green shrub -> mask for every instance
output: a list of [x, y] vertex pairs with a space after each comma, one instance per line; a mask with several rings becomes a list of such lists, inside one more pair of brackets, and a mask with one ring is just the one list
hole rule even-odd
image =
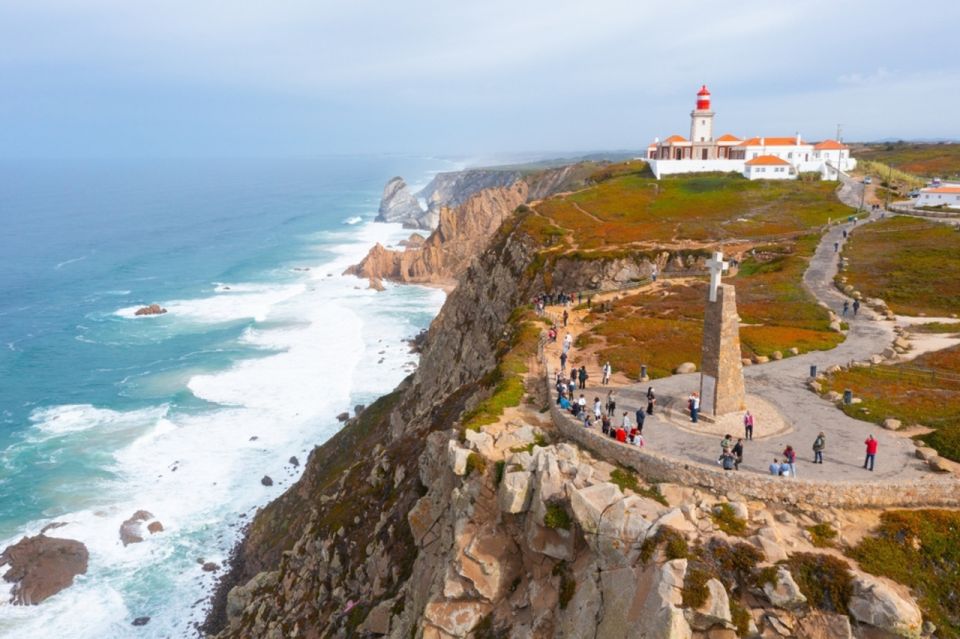
[[661, 526], [654, 536], [646, 538], [641, 545], [640, 552], [640, 558], [643, 563], [647, 563], [653, 556], [657, 548], [663, 543], [664, 548], [664, 554], [667, 560], [687, 558], [689, 554], [689, 548], [686, 540], [681, 533], [669, 526]]
[[565, 507], [559, 503], [552, 503], [547, 505], [544, 517], [544, 523], [548, 528], [557, 529], [569, 530], [572, 524], [572, 520]]
[[709, 590], [706, 584], [712, 576], [709, 573], [697, 567], [691, 567], [687, 571], [681, 593], [683, 606], [690, 608], [700, 608], [706, 603], [709, 596]]
[[711, 511], [711, 518], [718, 529], [732, 536], [744, 536], [747, 528], [745, 519], [737, 517], [732, 507], [729, 503], [720, 503]]
[[495, 463], [495, 485], [498, 486], [501, 484], [505, 471], [506, 462], [504, 460], [500, 460]]
[[834, 547], [838, 533], [829, 523], [820, 523], [806, 528], [810, 535], [812, 544], [816, 547], [821, 548]]
[[732, 622], [736, 629], [739, 636], [744, 637], [748, 636], [752, 619], [751, 615], [737, 599], [731, 598], [729, 602]]
[[793, 577], [810, 606], [829, 612], [848, 614], [848, 604], [852, 594], [852, 575], [846, 562], [830, 555], [810, 553], [798, 553], [791, 556], [786, 562]]
[[467, 456], [466, 467], [466, 471], [465, 476], [469, 476], [473, 471], [477, 471], [481, 474], [485, 473], [487, 462], [486, 458], [476, 452], [472, 452]]
[[562, 609], [566, 609], [567, 605], [574, 595], [576, 590], [576, 580], [566, 571], [560, 576], [559, 597], [559, 607]]
[[610, 477], [611, 482], [617, 485], [621, 491], [628, 489], [636, 493], [640, 491], [639, 481], [637, 475], [632, 471], [622, 467], [618, 467], [611, 472]]

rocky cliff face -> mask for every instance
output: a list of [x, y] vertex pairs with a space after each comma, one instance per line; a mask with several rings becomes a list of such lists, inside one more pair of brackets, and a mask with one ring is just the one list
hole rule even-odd
[[432, 228], [428, 219], [423, 219], [426, 214], [416, 198], [409, 190], [404, 180], [400, 177], [393, 177], [385, 186], [378, 212], [375, 220], [381, 222], [399, 222], [408, 228]]
[[464, 270], [471, 259], [482, 251], [489, 238], [504, 219], [510, 216], [515, 208], [526, 200], [528, 191], [525, 181], [518, 181], [506, 187], [488, 188], [475, 193], [457, 206], [442, 208], [439, 213], [439, 223], [435, 231], [421, 244], [408, 244], [403, 251], [387, 249], [378, 243], [359, 264], [345, 272], [367, 278], [383, 279], [411, 283], [449, 283]]

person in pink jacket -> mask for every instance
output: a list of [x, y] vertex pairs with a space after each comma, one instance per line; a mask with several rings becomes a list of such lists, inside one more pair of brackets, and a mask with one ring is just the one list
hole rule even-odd
[[863, 468], [872, 471], [874, 470], [875, 457], [878, 449], [878, 442], [871, 433], [865, 441], [866, 451], [866, 455]]

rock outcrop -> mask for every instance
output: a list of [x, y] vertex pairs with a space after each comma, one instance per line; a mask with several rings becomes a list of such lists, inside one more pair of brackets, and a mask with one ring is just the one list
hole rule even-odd
[[375, 220], [381, 222], [399, 222], [408, 228], [432, 228], [420, 219], [426, 214], [415, 196], [411, 194], [404, 180], [400, 177], [393, 177], [385, 186], [378, 212]]
[[162, 523], [155, 518], [153, 514], [145, 510], [138, 510], [128, 519], [123, 522], [120, 527], [119, 532], [120, 539], [124, 546], [135, 543], [139, 543], [144, 541], [144, 527], [151, 534], [156, 534], [164, 530]]
[[48, 537], [41, 534], [34, 537], [24, 537], [18, 542], [6, 548], [0, 556], [0, 566], [10, 566], [3, 576], [5, 581], [14, 584], [11, 593], [11, 602], [15, 605], [33, 605], [38, 604], [73, 584], [74, 577], [86, 573], [88, 564], [88, 552], [84, 544], [76, 540]]
[[135, 311], [135, 316], [147, 316], [164, 314], [168, 312], [167, 309], [162, 307], [158, 304], [154, 303], [140, 308]]

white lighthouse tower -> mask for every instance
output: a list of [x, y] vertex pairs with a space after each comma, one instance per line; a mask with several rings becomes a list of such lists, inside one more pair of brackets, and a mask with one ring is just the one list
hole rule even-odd
[[714, 113], [711, 109], [711, 95], [706, 86], [703, 84], [697, 95], [696, 107], [691, 113], [691, 124], [690, 141], [692, 145], [692, 158], [700, 160], [714, 159], [716, 155], [713, 133], [713, 123]]

